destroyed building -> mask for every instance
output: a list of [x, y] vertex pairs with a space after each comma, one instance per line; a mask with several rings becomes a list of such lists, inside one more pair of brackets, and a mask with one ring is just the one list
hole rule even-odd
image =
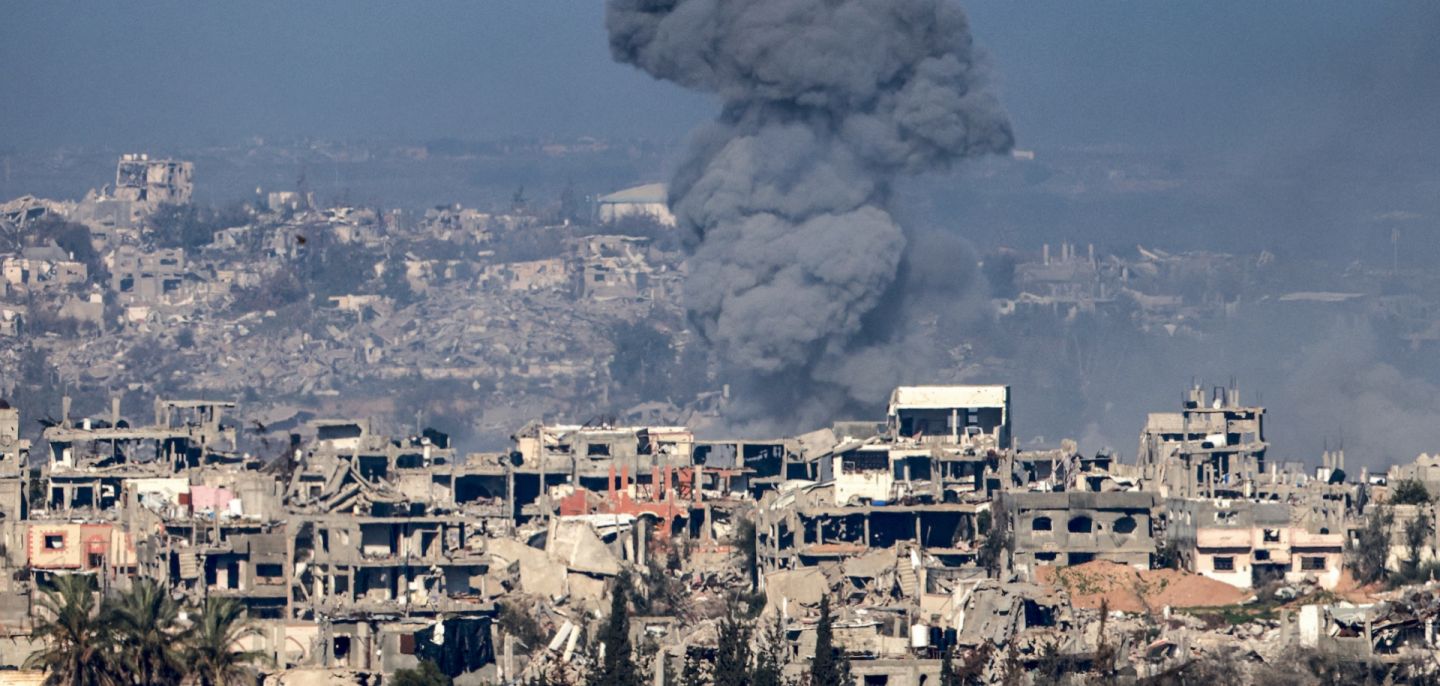
[[21, 436], [19, 410], [0, 400], [0, 519], [6, 524], [23, 521], [28, 516], [29, 494], [28, 476], [30, 441]]
[[111, 290], [118, 294], [119, 300], [124, 304], [160, 304], [175, 297], [182, 289], [187, 279], [194, 278], [187, 269], [184, 251], [180, 249], [165, 249], [143, 252], [131, 246], [123, 246], [110, 254], [108, 264], [111, 275]]
[[1016, 535], [1013, 565], [1020, 574], [1029, 576], [1037, 565], [1078, 565], [1094, 560], [1104, 560], [1148, 570], [1156, 549], [1154, 514], [1156, 499], [1152, 493], [1134, 492], [1089, 493], [1083, 492], [1018, 492], [1005, 495], [1003, 500]]
[[571, 248], [575, 264], [576, 290], [579, 297], [600, 301], [618, 298], [635, 298], [648, 295], [651, 269], [647, 262], [645, 245], [648, 239], [628, 236], [588, 236], [573, 240]]
[[597, 201], [599, 219], [601, 223], [612, 223], [630, 217], [643, 217], [651, 219], [664, 226], [675, 227], [676, 221], [669, 207], [667, 184], [655, 183], [625, 189], [601, 196]]
[[74, 260], [72, 255], [54, 245], [25, 247], [17, 255], [5, 257], [0, 263], [0, 273], [11, 289], [26, 289], [61, 288], [85, 283], [88, 277], [86, 264]]
[[1187, 569], [1240, 588], [1250, 588], [1280, 579], [1296, 584], [1310, 576], [1321, 588], [1334, 589], [1339, 583], [1344, 564], [1343, 554], [1346, 538], [1342, 530], [1331, 531], [1326, 527], [1308, 527], [1294, 521], [1289, 503], [1221, 499], [1176, 501], [1170, 504], [1170, 536]]
[[[1182, 649], [1210, 639], [1189, 620], [1173, 619], [1143, 644], [1137, 633], [1098, 634], [1095, 595], [1106, 582], [1143, 596], [1133, 608], [1188, 607], [1266, 587], [1341, 589], [1347, 533], [1361, 518], [1357, 488], [1336, 475], [1344, 459], [1327, 453], [1317, 478], [1281, 464], [1228, 473], [1215, 458], [1255, 443], [1214, 437], [1216, 425], [1257, 432], [1263, 408], [1239, 408], [1233, 394], [1172, 435], [1147, 425], [1140, 444], [1153, 449], [1146, 462], [1128, 465], [1111, 454], [1082, 455], [1069, 440], [1053, 451], [1019, 449], [1009, 386], [903, 386], [892, 391], [884, 416], [775, 439], [705, 439], [681, 425], [530, 422], [514, 432], [509, 451], [461, 454], [446, 434], [430, 429], [391, 435], [368, 420], [311, 418], [281, 432], [253, 426], [263, 459], [241, 447], [240, 407], [229, 401], [156, 399], [147, 421], [134, 421], [114, 402], [105, 417], [73, 417], [68, 399], [48, 430], [33, 503], [13, 408], [0, 409], [0, 507], [16, 581], [0, 589], [0, 625], [15, 645], [27, 645], [30, 596], [57, 574], [90, 574], [119, 589], [137, 575], [158, 580], [187, 600], [222, 597], [237, 599], [259, 631], [253, 642], [282, 674], [319, 670], [385, 677], [427, 659], [463, 683], [530, 678], [543, 670], [583, 670], [595, 647], [595, 625], [623, 573], [644, 574], [656, 594], [676, 582], [695, 598], [724, 598], [753, 582], [763, 617], [779, 620], [793, 676], [814, 650], [818, 605], [825, 596], [834, 600], [834, 637], [868, 684], [923, 686], [939, 676], [942, 651], [979, 656], [1014, 644], [1018, 663], [1032, 669], [1061, 660], [1083, 671], [1132, 652], [1146, 674], [1183, 662]], [[713, 615], [690, 626], [673, 615], [641, 616], [630, 625], [674, 670], [715, 644]], [[1276, 645], [1316, 644], [1318, 633], [1348, 637], [1358, 623], [1343, 609], [1304, 610], [1275, 622]], [[1370, 655], [1414, 639], [1408, 608], [1370, 626]], [[523, 643], [514, 632], [517, 605], [541, 627]], [[1222, 476], [1167, 481], [1166, 474], [1197, 465]], [[1003, 663], [997, 657], [979, 668], [989, 684], [1001, 679]], [[1181, 569], [1158, 569], [1163, 548], [1174, 554]]]
[[151, 159], [145, 154], [127, 154], [122, 156], [117, 166], [115, 184], [111, 194], [114, 198], [153, 208], [161, 204], [184, 204], [189, 202], [193, 192], [193, 166], [191, 162], [168, 159]]
[[1136, 461], [1159, 493], [1166, 497], [1234, 497], [1252, 495], [1246, 490], [1266, 468], [1266, 451], [1268, 447], [1264, 434], [1264, 408], [1241, 405], [1238, 388], [1213, 388], [1207, 402], [1205, 389], [1197, 386], [1187, 390], [1181, 413], [1150, 413], [1141, 436]]

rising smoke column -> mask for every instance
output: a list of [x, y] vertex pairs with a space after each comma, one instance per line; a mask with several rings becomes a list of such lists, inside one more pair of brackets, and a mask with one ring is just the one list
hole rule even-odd
[[614, 58], [681, 86], [718, 95], [724, 106], [716, 120], [697, 132], [670, 185], [670, 201], [691, 253], [685, 300], [694, 322], [734, 373], [783, 382], [793, 391], [817, 380], [816, 369], [849, 367], [848, 355], [875, 356], [876, 340], [886, 334], [866, 330], [878, 305], [904, 299], [894, 293], [906, 259], [906, 234], [890, 213], [891, 185], [898, 176], [940, 169], [961, 158], [1009, 150], [1013, 140], [1010, 124], [993, 96], [983, 90], [984, 77], [963, 11], [947, 0], [609, 0], [606, 21]]

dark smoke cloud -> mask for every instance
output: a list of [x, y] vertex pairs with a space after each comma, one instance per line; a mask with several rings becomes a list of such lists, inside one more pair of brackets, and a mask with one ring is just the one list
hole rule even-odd
[[[769, 398], [827, 398], [832, 407], [845, 407], [849, 398], [874, 403], [918, 360], [893, 360], [897, 352], [916, 349], [912, 325], [920, 326], [917, 304], [931, 298], [921, 286], [945, 285], [936, 292], [952, 294], [974, 283], [972, 253], [943, 240], [921, 260], [891, 211], [892, 187], [897, 177], [945, 168], [961, 158], [1009, 150], [1013, 140], [1009, 121], [985, 86], [985, 73], [961, 8], [943, 0], [611, 0], [606, 11], [613, 57], [688, 88], [718, 95], [724, 107], [716, 120], [697, 132], [670, 186], [671, 203], [692, 252], [685, 296], [695, 324], [719, 352], [745, 393], [764, 388]], [[926, 312], [936, 328], [965, 297], [957, 296]], [[915, 315], [896, 322], [896, 313]]]

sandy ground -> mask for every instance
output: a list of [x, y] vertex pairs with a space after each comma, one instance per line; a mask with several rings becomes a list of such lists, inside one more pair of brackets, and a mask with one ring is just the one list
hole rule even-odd
[[1036, 571], [1039, 583], [1059, 586], [1069, 593], [1072, 604], [1078, 608], [1097, 609], [1106, 601], [1110, 610], [1130, 612], [1160, 611], [1164, 607], [1180, 608], [1221, 606], [1239, 603], [1251, 596], [1250, 592], [1190, 572], [1168, 569], [1140, 571], [1132, 567], [1106, 561], [1093, 561], [1080, 565], [1065, 567], [1040, 566]]

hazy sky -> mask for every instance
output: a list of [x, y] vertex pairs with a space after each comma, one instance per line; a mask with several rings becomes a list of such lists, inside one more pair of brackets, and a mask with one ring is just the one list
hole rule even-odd
[[[123, 147], [228, 142], [253, 134], [339, 138], [491, 138], [517, 134], [678, 136], [712, 111], [709, 102], [609, 61], [600, 0], [551, 0], [393, 3], [346, 1], [190, 3], [186, 2], [4, 2], [0, 33], [1, 148], [29, 148], [98, 143]], [[982, 0], [967, 2], [978, 41], [993, 55], [997, 86], [1015, 121], [1021, 145], [1224, 144], [1301, 124], [1323, 126], [1365, 100], [1391, 70], [1433, 66], [1434, 51], [1415, 56], [1411, 43], [1433, 40], [1437, 26], [1432, 3], [1289, 2], [1143, 2]]]

